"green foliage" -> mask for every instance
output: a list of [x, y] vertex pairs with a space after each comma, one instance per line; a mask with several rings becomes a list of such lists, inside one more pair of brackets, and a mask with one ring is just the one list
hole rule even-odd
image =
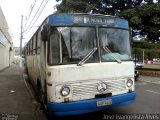
[[147, 59], [160, 58], [160, 44], [148, 43], [150, 42], [145, 41], [144, 42], [136, 43], [135, 42], [133, 43], [132, 44], [133, 51], [132, 49], [133, 55], [135, 52], [135, 46], [136, 48], [136, 54], [138, 54], [138, 58], [142, 59], [142, 54], [144, 50], [145, 56], [144, 54], [145, 59]]
[[92, 9], [92, 13], [110, 14], [112, 15], [119, 14], [122, 10], [130, 8], [132, 8], [141, 4], [142, 0], [57, 0], [58, 2], [60, 1], [62, 2], [58, 5], [57, 6], [58, 13], [69, 12], [76, 12], [80, 13], [79, 12], [83, 13], [90, 12]]
[[160, 4], [158, 3], [156, 4], [148, 4], [138, 7], [130, 9], [124, 10], [121, 14], [120, 16], [122, 16], [127, 19], [129, 20], [130, 25], [133, 29], [137, 29], [141, 30], [141, 34], [147, 34], [148, 39], [149, 39], [154, 42], [156, 39], [157, 41], [160, 33], [159, 29], [160, 31]]
[[58, 2], [61, 1], [61, 3], [57, 5], [57, 13], [85, 13], [90, 12], [90, 10], [94, 9], [99, 5], [95, 3], [99, 0], [94, 0], [94, 2], [92, 2], [88, 0], [89, 1], [85, 0], [87, 1], [81, 0], [57, 0]]

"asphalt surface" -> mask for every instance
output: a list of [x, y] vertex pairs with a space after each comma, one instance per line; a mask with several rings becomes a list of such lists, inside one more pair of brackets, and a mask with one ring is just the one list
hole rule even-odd
[[23, 69], [17, 66], [13, 65], [14, 66], [9, 67], [4, 70], [0, 72], [0, 120], [45, 120], [44, 116], [39, 108], [39, 105], [32, 94], [28, 88], [26, 83], [23, 78]]
[[156, 77], [140, 76], [139, 80], [137, 81], [135, 86], [137, 95], [136, 101], [134, 104], [127, 106], [120, 107], [113, 110], [109, 110], [101, 111], [93, 113], [86, 114], [74, 116], [61, 117], [55, 118], [49, 118], [47, 119], [46, 116], [40, 108], [40, 106], [35, 97], [32, 86], [26, 81], [24, 80], [23, 75], [23, 69], [17, 66], [12, 66], [0, 72], [0, 119], [6, 120], [10, 120], [4, 118], [15, 118], [11, 120], [103, 120], [109, 119], [107, 120], [122, 119], [127, 119], [133, 120], [128, 117], [125, 116], [127, 115], [132, 116], [132, 115], [140, 117], [142, 117], [137, 119], [138, 120], [146, 119], [144, 118], [147, 116], [146, 120], [160, 120], [160, 78]]

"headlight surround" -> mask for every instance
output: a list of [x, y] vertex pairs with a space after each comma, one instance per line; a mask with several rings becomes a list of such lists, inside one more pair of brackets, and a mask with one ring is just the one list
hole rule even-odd
[[69, 87], [65, 85], [65, 86], [62, 87], [60, 91], [61, 96], [65, 97], [69, 95], [70, 93], [70, 88]]
[[132, 87], [133, 84], [133, 80], [132, 79], [128, 79], [127, 82], [127, 87]]

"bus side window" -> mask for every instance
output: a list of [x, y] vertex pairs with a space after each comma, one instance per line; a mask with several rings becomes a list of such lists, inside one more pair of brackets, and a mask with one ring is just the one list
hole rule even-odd
[[31, 41], [29, 41], [29, 46], [28, 47], [29, 51], [29, 55], [31, 55]]
[[36, 35], [33, 39], [33, 53], [35, 56], [36, 52]]
[[33, 41], [32, 43], [33, 40], [31, 38], [30, 43], [30, 55], [34, 54], [33, 53]]
[[40, 50], [41, 42], [41, 34], [42, 33], [38, 32], [37, 37], [37, 54], [40, 54]]

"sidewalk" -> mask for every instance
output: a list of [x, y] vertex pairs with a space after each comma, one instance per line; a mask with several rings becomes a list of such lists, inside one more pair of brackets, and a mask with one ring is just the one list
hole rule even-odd
[[18, 75], [23, 76], [23, 68], [16, 65], [13, 65], [9, 67], [4, 69], [3, 71], [0, 71], [0, 76], [3, 75]]
[[25, 82], [23, 78], [23, 68], [14, 65], [10, 67], [9, 67], [4, 70], [0, 72], [0, 119], [7, 120], [9, 119], [6, 119], [11, 117], [15, 118], [11, 120], [42, 120], [42, 117], [39, 112], [39, 108], [37, 107], [37, 103], [34, 97], [30, 94], [29, 90], [26, 86]]

